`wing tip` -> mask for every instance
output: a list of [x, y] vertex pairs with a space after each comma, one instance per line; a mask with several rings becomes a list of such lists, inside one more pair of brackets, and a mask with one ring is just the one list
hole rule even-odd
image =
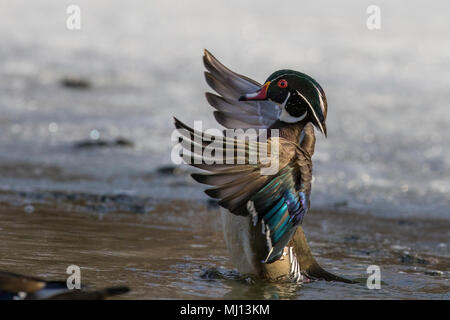
[[219, 193], [218, 195], [218, 190], [215, 188], [212, 188], [204, 190], [205, 194], [206, 194], [210, 197], [216, 199], [220, 198]]
[[203, 52], [205, 57], [209, 57], [212, 56], [211, 52], [205, 48], [204, 47]]
[[215, 58], [215, 57], [210, 51], [205, 48], [203, 50], [203, 57], [204, 63], [205, 61], [205, 67], [209, 67], [206, 64], [207, 63], [212, 67], [215, 62], [218, 62], [217, 58]]
[[213, 70], [214, 69], [213, 65], [215, 60], [218, 60], [206, 49], [204, 49], [203, 61], [205, 68], [209, 70]]
[[230, 128], [227, 124], [227, 120], [225, 115], [222, 112], [218, 111], [214, 111], [213, 114], [214, 117], [218, 123], [226, 128]]
[[214, 107], [215, 103], [215, 101], [216, 97], [218, 96], [210, 92], [205, 92], [205, 96], [207, 100], [207, 101], [210, 105]]
[[174, 124], [177, 129], [183, 128], [185, 127], [184, 123], [180, 121], [177, 117], [173, 116]]
[[191, 176], [196, 182], [203, 184], [207, 184], [206, 180], [208, 175], [203, 174], [199, 173], [192, 173]]

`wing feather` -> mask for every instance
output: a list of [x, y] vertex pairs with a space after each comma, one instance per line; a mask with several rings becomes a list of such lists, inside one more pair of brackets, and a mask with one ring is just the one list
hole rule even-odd
[[[240, 158], [236, 152], [230, 164], [213, 164], [201, 163], [193, 165], [210, 173], [196, 173], [191, 176], [198, 182], [213, 186], [204, 192], [209, 196], [219, 200], [218, 204], [236, 215], [252, 215], [254, 223], [260, 223], [267, 242], [266, 262], [276, 261], [281, 255], [285, 246], [291, 238], [309, 208], [309, 194], [311, 178], [310, 156], [294, 143], [282, 138], [276, 139], [279, 149], [279, 169], [274, 175], [263, 175], [260, 170], [265, 166], [259, 162], [252, 164], [248, 163], [249, 153], [264, 145], [270, 156], [270, 144], [274, 142], [270, 139], [263, 143], [258, 141], [252, 145], [246, 141], [241, 141], [234, 138], [223, 137], [223, 148], [231, 146], [246, 148], [244, 156]], [[203, 151], [207, 145], [193, 141], [206, 135], [197, 132], [175, 118], [175, 126], [186, 131], [184, 136], [187, 140], [182, 143], [183, 151], [190, 152], [197, 145], [196, 155], [198, 160], [204, 160]], [[244, 164], [236, 164], [238, 160], [245, 160]]]
[[[217, 121], [227, 128], [253, 128], [257, 129], [262, 128], [267, 128], [276, 121], [278, 117], [279, 109], [274, 102], [267, 101], [254, 101], [250, 102], [238, 101], [239, 97], [247, 93], [255, 92], [261, 88], [261, 84], [249, 78], [232, 71], [219, 62], [209, 51], [205, 50], [203, 61], [208, 72], [205, 72], [205, 79], [209, 86], [221, 96], [219, 96], [209, 93], [206, 96], [209, 104], [219, 111], [220, 115], [215, 114]], [[254, 117], [246, 118], [241, 114], [246, 113]]]

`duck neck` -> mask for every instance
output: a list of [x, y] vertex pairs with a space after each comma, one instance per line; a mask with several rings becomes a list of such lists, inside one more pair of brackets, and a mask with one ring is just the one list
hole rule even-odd
[[278, 129], [279, 131], [279, 137], [281, 137], [287, 140], [297, 143], [299, 143], [301, 135], [302, 132], [304, 128], [309, 121], [309, 120], [305, 119], [301, 121], [296, 123], [288, 123], [278, 120], [269, 127], [269, 131], [270, 133], [270, 129]]

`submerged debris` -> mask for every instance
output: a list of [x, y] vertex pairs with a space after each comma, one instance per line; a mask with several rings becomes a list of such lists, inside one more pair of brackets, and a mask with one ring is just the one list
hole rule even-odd
[[[14, 194], [17, 196], [28, 202], [39, 203], [52, 203], [55, 201], [62, 203], [60, 204], [76, 205], [79, 210], [83, 208], [85, 210], [102, 213], [117, 212], [131, 212], [141, 214], [148, 213], [153, 207], [154, 199], [147, 197], [141, 197], [122, 193], [112, 194], [95, 194], [57, 191], [33, 192], [20, 191]], [[24, 209], [28, 214], [35, 210], [35, 207], [31, 205], [27, 205]], [[29, 212], [32, 206], [33, 211]]]
[[360, 237], [356, 235], [348, 235], [350, 236], [345, 236], [344, 238], [344, 242], [349, 243], [355, 243], [359, 241], [360, 239]]
[[347, 207], [348, 205], [348, 201], [343, 200], [345, 201], [336, 202], [332, 205], [336, 208], [340, 208]]
[[157, 173], [163, 175], [171, 175], [175, 176], [186, 175], [190, 173], [191, 172], [179, 166], [168, 165], [166, 166], [159, 167], [156, 171]]
[[436, 276], [443, 276], [444, 272], [440, 271], [425, 271], [424, 273], [425, 275]]
[[408, 220], [402, 219], [403, 220], [398, 220], [398, 224], [402, 226], [410, 226], [414, 225], [414, 222]]
[[400, 262], [406, 264], [416, 264], [427, 265], [431, 262], [421, 257], [420, 257], [416, 254], [413, 255], [406, 252], [400, 256]]
[[227, 280], [231, 280], [245, 283], [251, 285], [255, 283], [255, 280], [249, 275], [244, 275], [234, 270], [220, 270], [217, 268], [212, 267], [214, 268], [209, 268], [203, 271], [199, 278], [201, 278], [205, 280], [220, 280], [218, 279]]
[[61, 80], [61, 84], [65, 87], [67, 88], [82, 89], [87, 89], [91, 88], [91, 84], [87, 79], [72, 77], [66, 77]]
[[208, 269], [203, 271], [201, 275], [200, 276], [202, 279], [209, 280], [223, 279], [224, 278], [220, 271], [216, 268], [210, 268]]
[[84, 140], [74, 143], [74, 147], [78, 149], [86, 148], [103, 147], [133, 147], [134, 143], [131, 141], [124, 138], [118, 138], [112, 141], [109, 141], [101, 139], [94, 140], [92, 139], [88, 140]]

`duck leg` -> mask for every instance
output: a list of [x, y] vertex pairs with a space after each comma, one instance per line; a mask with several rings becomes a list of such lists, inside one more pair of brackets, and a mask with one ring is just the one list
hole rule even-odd
[[301, 272], [310, 278], [323, 280], [330, 281], [334, 281], [348, 283], [355, 283], [354, 281], [335, 275], [323, 269], [318, 263], [313, 256], [305, 235], [303, 230], [301, 226], [299, 226], [296, 231], [289, 244], [288, 245], [293, 247], [299, 264]]

